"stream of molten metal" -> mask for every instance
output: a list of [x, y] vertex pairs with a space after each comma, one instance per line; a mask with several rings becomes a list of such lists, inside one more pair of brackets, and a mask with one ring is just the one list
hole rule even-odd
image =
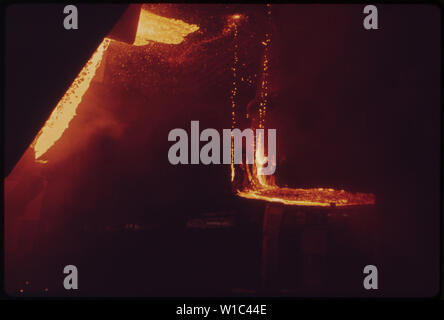
[[[281, 203], [287, 205], [312, 206], [333, 206], [370, 205], [375, 203], [375, 196], [372, 194], [360, 193], [352, 193], [341, 190], [337, 190], [329, 188], [306, 188], [308, 189], [296, 188], [280, 187], [276, 184], [274, 175], [261, 175], [262, 169], [268, 161], [276, 161], [276, 159], [268, 159], [265, 155], [265, 146], [260, 143], [265, 140], [260, 139], [256, 139], [255, 152], [255, 159], [253, 165], [244, 164], [239, 167], [246, 177], [241, 186], [235, 186], [237, 195], [244, 198], [268, 201]], [[265, 33], [265, 39], [262, 43], [264, 46], [264, 53], [262, 63], [262, 73], [258, 87], [260, 100], [257, 119], [248, 114], [248, 118], [252, 119], [252, 128], [264, 128], [268, 104], [269, 90], [269, 69], [270, 57], [269, 46], [271, 42], [271, 33]], [[238, 62], [237, 43], [238, 30], [235, 25], [234, 32], [234, 39], [235, 43], [234, 50], [234, 68]], [[235, 123], [234, 117], [236, 104], [234, 100], [235, 96], [233, 93], [231, 99], [232, 101], [233, 127]], [[238, 93], [236, 78], [236, 74], [234, 71], [233, 78], [233, 87], [232, 92]], [[235, 184], [234, 180], [236, 169], [232, 163], [231, 170], [231, 182]], [[267, 12], [267, 17], [271, 18], [271, 6], [266, 4]]]
[[323, 206], [327, 207], [332, 205], [340, 207], [354, 205], [369, 205], [375, 203], [375, 198], [373, 194], [359, 193], [352, 193], [341, 190], [337, 190], [330, 188], [310, 188], [306, 189], [298, 188], [279, 187], [276, 183], [274, 175], [260, 175], [259, 173], [269, 159], [265, 156], [264, 147], [261, 143], [262, 139], [258, 139], [255, 155], [255, 161], [253, 165], [245, 165], [244, 167], [249, 184], [237, 191], [237, 195], [246, 198], [281, 203], [287, 205], [312, 206]]

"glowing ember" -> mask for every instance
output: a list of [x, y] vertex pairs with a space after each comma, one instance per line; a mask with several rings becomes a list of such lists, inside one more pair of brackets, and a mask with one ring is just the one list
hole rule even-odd
[[169, 44], [178, 44], [182, 42], [187, 35], [196, 31], [200, 28], [196, 25], [186, 23], [180, 20], [172, 19], [156, 15], [146, 10], [142, 9], [141, 11], [134, 45], [138, 46], [145, 45], [150, 41], [154, 41]]
[[101, 43], [85, 66], [83, 68], [57, 105], [31, 145], [35, 153], [35, 159], [37, 159], [43, 155], [62, 135], [66, 128], [68, 128], [70, 122], [76, 114], [76, 110], [81, 101], [83, 96], [88, 89], [95, 74], [101, 63], [103, 55], [110, 43], [111, 39], [105, 38]]

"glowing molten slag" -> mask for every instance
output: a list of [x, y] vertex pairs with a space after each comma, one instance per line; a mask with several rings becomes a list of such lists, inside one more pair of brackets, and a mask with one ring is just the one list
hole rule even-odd
[[154, 41], [167, 44], [178, 44], [182, 42], [187, 35], [196, 31], [200, 28], [196, 25], [187, 23], [183, 21], [159, 16], [143, 9], [141, 11], [135, 39], [133, 44], [137, 46], [146, 45], [150, 41]]
[[66, 128], [68, 128], [69, 124], [76, 114], [76, 111], [78, 106], [82, 100], [83, 96], [87, 91], [94, 76], [101, 63], [103, 55], [110, 43], [111, 39], [105, 38], [101, 43], [92, 56], [75, 79], [64, 95], [58, 103], [43, 127], [42, 128], [31, 145], [35, 153], [35, 159], [40, 158], [62, 135]]

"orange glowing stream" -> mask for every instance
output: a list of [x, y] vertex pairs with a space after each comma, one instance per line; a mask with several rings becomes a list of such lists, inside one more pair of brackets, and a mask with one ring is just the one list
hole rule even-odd
[[[234, 180], [236, 167], [231, 166], [231, 180], [234, 186], [235, 191], [238, 196], [245, 198], [281, 203], [287, 205], [310, 206], [320, 206], [324, 207], [333, 206], [370, 205], [375, 203], [375, 197], [373, 194], [359, 193], [352, 193], [341, 190], [337, 190], [329, 188], [311, 188], [307, 189], [297, 188], [280, 187], [276, 184], [274, 175], [261, 175], [262, 169], [268, 161], [272, 161], [276, 166], [276, 158], [267, 158], [264, 151], [265, 147], [260, 144], [261, 139], [255, 139], [260, 142], [254, 146], [255, 150], [255, 159], [253, 165], [244, 164], [236, 168], [242, 171], [245, 178], [241, 186], [236, 186]], [[271, 41], [271, 33], [265, 33], [265, 39], [262, 43], [264, 47], [264, 53], [262, 63], [262, 73], [259, 84], [258, 91], [260, 99], [257, 118], [248, 114], [248, 118], [252, 119], [251, 128], [265, 128], [265, 123], [268, 104], [269, 90], [269, 81], [270, 53], [269, 48]], [[237, 58], [237, 45], [236, 41], [238, 30], [239, 29], [235, 28], [234, 39], [235, 43], [234, 52], [234, 67], [238, 63]], [[233, 78], [233, 87], [232, 92], [238, 93], [236, 78], [236, 74], [234, 71]], [[234, 117], [236, 105], [234, 102], [234, 96], [232, 93], [232, 113]], [[267, 11], [267, 16], [271, 18], [271, 5], [266, 5]], [[236, 123], [233, 116], [233, 128]]]

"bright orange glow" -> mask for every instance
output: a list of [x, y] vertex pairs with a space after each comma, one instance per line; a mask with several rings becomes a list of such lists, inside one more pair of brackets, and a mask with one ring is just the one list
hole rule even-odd
[[[35, 159], [40, 158], [62, 135], [64, 131], [68, 128], [69, 124], [76, 114], [77, 107], [81, 103], [83, 96], [88, 89], [95, 74], [101, 63], [103, 55], [110, 43], [111, 39], [105, 38], [101, 43], [74, 81], [68, 89], [53, 111], [43, 127], [40, 131], [31, 145], [35, 153]], [[41, 162], [45, 163], [43, 159]]]
[[196, 31], [200, 28], [196, 25], [187, 23], [180, 20], [162, 17], [152, 13], [144, 9], [141, 10], [141, 11], [135, 39], [133, 44], [137, 46], [147, 45], [150, 41], [154, 41], [169, 44], [178, 44], [182, 42], [187, 35]]

